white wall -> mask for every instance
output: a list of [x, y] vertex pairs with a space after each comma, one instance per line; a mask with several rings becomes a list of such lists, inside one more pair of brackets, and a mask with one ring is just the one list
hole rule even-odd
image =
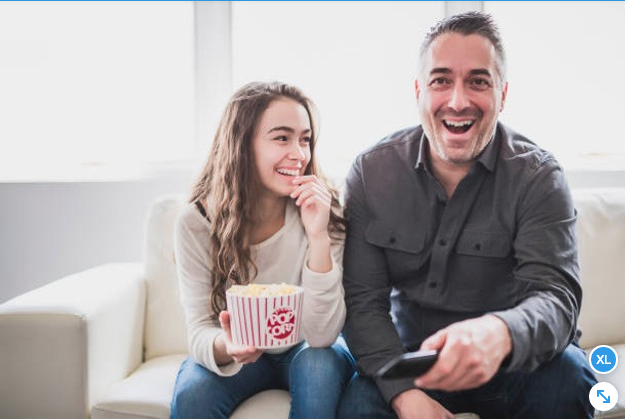
[[159, 196], [166, 194], [187, 194], [192, 180], [192, 176], [179, 175], [164, 179], [123, 182], [51, 183], [0, 183], [0, 303], [20, 294], [66, 275], [104, 263], [120, 261], [140, 261], [142, 256], [143, 225], [150, 203]]

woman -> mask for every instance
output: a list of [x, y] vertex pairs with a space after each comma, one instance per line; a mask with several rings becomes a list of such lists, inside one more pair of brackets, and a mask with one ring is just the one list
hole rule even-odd
[[[171, 408], [173, 419], [208, 418], [227, 418], [242, 401], [263, 390], [279, 388], [289, 390], [292, 397], [290, 418], [333, 418], [345, 383], [353, 373], [353, 361], [341, 338], [337, 341], [345, 316], [342, 282], [342, 257], [345, 223], [341, 215], [336, 192], [323, 181], [314, 159], [315, 133], [311, 103], [297, 88], [279, 83], [250, 83], [236, 92], [227, 106], [214, 140], [208, 160], [194, 188], [189, 205], [177, 221], [175, 246], [182, 303], [185, 311], [189, 341], [190, 356], [180, 367]], [[235, 345], [231, 339], [230, 318], [226, 311], [225, 290], [234, 284], [253, 283], [283, 282], [303, 286], [305, 300], [302, 318], [302, 334], [306, 341], [277, 353]]]

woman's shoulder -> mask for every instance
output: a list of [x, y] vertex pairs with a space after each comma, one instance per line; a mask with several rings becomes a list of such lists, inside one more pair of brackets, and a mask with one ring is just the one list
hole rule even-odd
[[210, 231], [210, 223], [206, 217], [201, 213], [198, 207], [195, 203], [189, 203], [184, 206], [178, 215], [176, 222], [176, 229], [183, 229], [195, 231]]

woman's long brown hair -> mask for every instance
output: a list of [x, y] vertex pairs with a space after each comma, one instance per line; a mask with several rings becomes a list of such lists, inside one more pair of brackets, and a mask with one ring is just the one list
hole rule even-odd
[[329, 185], [317, 167], [314, 151], [317, 133], [313, 103], [297, 88], [283, 83], [275, 82], [270, 83], [254, 82], [244, 86], [234, 93], [225, 110], [213, 141], [209, 157], [193, 188], [190, 201], [204, 200], [208, 202], [207, 213], [211, 221], [210, 240], [210, 254], [212, 262], [212, 289], [210, 297], [210, 307], [214, 319], [226, 308], [225, 290], [233, 284], [249, 284], [256, 275], [256, 268], [251, 258], [248, 236], [250, 227], [255, 221], [254, 209], [260, 190], [252, 143], [260, 118], [271, 102], [280, 98], [289, 98], [301, 104], [306, 110], [310, 120], [313, 140], [310, 144], [311, 158], [304, 174], [314, 174], [326, 184], [332, 195], [332, 210], [330, 214], [329, 231], [334, 238], [342, 237], [346, 224], [341, 214], [337, 191]]

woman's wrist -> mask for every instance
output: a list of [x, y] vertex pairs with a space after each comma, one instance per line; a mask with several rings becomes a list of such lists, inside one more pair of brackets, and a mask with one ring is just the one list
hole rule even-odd
[[228, 356], [227, 350], [226, 343], [224, 339], [224, 333], [219, 333], [215, 338], [213, 342], [213, 355], [216, 365], [224, 365], [233, 362], [233, 358], [229, 355]]
[[327, 232], [324, 232], [316, 236], [308, 236], [309, 244], [309, 255], [307, 263], [307, 267], [312, 271], [319, 273], [326, 273], [332, 270], [331, 245], [331, 240]]

